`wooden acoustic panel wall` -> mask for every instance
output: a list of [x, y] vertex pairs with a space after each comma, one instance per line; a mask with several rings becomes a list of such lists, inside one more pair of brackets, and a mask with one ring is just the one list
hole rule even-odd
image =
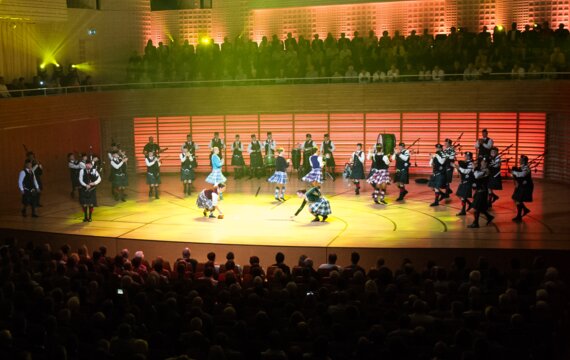
[[549, 180], [570, 183], [570, 114], [566, 113], [554, 114], [549, 116], [547, 128], [547, 144], [546, 167], [546, 172]]
[[[164, 148], [170, 149], [163, 155], [163, 171], [174, 172], [179, 170], [180, 164], [178, 157], [180, 148], [189, 130], [200, 147], [197, 153], [199, 161], [198, 171], [210, 172], [208, 143], [216, 130], [226, 142], [225, 158], [229, 166], [232, 143], [236, 134], [240, 134], [245, 150], [250, 142], [250, 135], [254, 134], [262, 141], [266, 140], [268, 131], [272, 132], [278, 146], [284, 148], [289, 158], [292, 148], [300, 146], [309, 132], [319, 147], [325, 133], [329, 133], [336, 146], [335, 158], [340, 172], [342, 165], [349, 160], [356, 143], [363, 143], [366, 152], [373, 147], [380, 134], [395, 134], [397, 142], [404, 141], [408, 146], [417, 141], [413, 148], [412, 173], [425, 174], [430, 172], [429, 162], [430, 154], [435, 151], [435, 144], [442, 143], [448, 138], [458, 145], [459, 157], [466, 151], [475, 152], [474, 144], [482, 129], [487, 128], [497, 147], [502, 150], [512, 144], [510, 150], [504, 154], [503, 172], [518, 164], [517, 158], [522, 154], [533, 158], [543, 153], [545, 143], [546, 115], [542, 113], [448, 113], [427, 112], [423, 113], [356, 113], [268, 114], [134, 118], [134, 138], [137, 157], [137, 171], [146, 172], [142, 150], [150, 135]], [[536, 176], [542, 177], [544, 167], [541, 162], [536, 168]], [[249, 165], [249, 156], [245, 153], [245, 160]]]
[[18, 174], [23, 167], [25, 156], [24, 143], [29, 150], [34, 152], [44, 167], [43, 183], [45, 187], [49, 187], [51, 183], [63, 181], [69, 184], [69, 173], [67, 165], [67, 152], [87, 152], [91, 146], [94, 154], [100, 154], [100, 124], [97, 118], [74, 121], [61, 122], [47, 125], [26, 126], [0, 130], [0, 163], [2, 167], [0, 174], [0, 188], [2, 192], [14, 193], [18, 192], [17, 186]]

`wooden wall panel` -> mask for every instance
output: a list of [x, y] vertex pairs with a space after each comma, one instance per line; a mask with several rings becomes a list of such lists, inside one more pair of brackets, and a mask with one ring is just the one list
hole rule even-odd
[[546, 177], [550, 180], [570, 183], [570, 114], [566, 113], [562, 114], [553, 114], [548, 117], [547, 126], [547, 152], [545, 164]]

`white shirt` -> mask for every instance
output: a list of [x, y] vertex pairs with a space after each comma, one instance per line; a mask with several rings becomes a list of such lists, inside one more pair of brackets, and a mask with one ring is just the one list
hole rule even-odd
[[[24, 169], [23, 171], [22, 169], [19, 175], [18, 185], [21, 192], [24, 192], [24, 189], [23, 182], [26, 175], [27, 169]], [[33, 174], [33, 173], [30, 169], [30, 173], [32, 174], [34, 182], [35, 189], [38, 190], [39, 188], [36, 178]]]
[[276, 148], [276, 144], [275, 140], [271, 139], [272, 140], [268, 139], [264, 142], [264, 149], [266, 145], [269, 144], [269, 148], [274, 152]]
[[356, 151], [352, 153], [351, 162], [353, 158], [354, 159], [355, 154], [356, 156], [361, 163], [364, 164], [365, 158], [364, 151], [360, 151], [360, 155], [358, 155], [358, 151]]
[[219, 195], [217, 193], [213, 192], [212, 193], [212, 204], [213, 206], [217, 206], [219, 199]]
[[[158, 160], [158, 158], [154, 157], [153, 156], [152, 161], [150, 158], [146, 157], [145, 160], [146, 166], [149, 167], [155, 164]], [[158, 164], [160, 167], [160, 162]]]
[[441, 69], [434, 69], [432, 72], [432, 79], [435, 81], [442, 81], [444, 77], [444, 71]]
[[110, 162], [112, 167], [116, 169], [120, 169], [123, 164], [124, 164], [124, 162], [122, 159], [118, 164], [113, 158], [111, 162]]
[[[330, 152], [334, 152], [336, 149], [335, 145], [334, 145], [333, 141], [329, 141], [330, 147]], [[321, 147], [320, 152], [323, 153], [324, 153], [324, 149], [325, 143], [324, 141], [321, 143]]]
[[240, 141], [238, 146], [236, 148], [236, 143], [234, 140], [234, 143], [232, 145], [232, 150], [236, 150], [236, 149], [242, 152], [243, 152], [243, 142]]
[[11, 97], [11, 95], [8, 90], [7, 86], [4, 84], [0, 84], [0, 98], [3, 97]]
[[80, 164], [82, 163], [76, 163], [73, 161], [69, 161], [68, 163], [68, 167], [71, 169], [80, 169], [82, 168]]
[[90, 184], [86, 184], [83, 179], [84, 174], [87, 169], [81, 169], [79, 173], [79, 181], [81, 185], [85, 187], [88, 185], [94, 186], [99, 184], [101, 182], [101, 178], [99, 174], [96, 169], [92, 168], [91, 170], [91, 174], [96, 177], [96, 180]]
[[430, 166], [433, 165], [433, 160], [436, 159], [437, 159], [437, 160], [440, 164], [444, 164], [445, 160], [445, 157], [443, 157], [437, 154], [435, 154], [435, 157], [430, 159], [430, 163], [429, 161]]
[[[253, 140], [252, 142], [248, 144], [248, 152], [250, 155], [253, 151], [252, 148]], [[262, 148], [261, 142], [260, 144], [258, 140], [255, 140], [256, 143], [259, 143], [260, 147], [260, 151], [259, 149], [260, 152]]]
[[[481, 145], [485, 148], [489, 150], [492, 148], [494, 143], [492, 139], [491, 138], [487, 138], [488, 140], [486, 144], [484, 143]], [[478, 149], [479, 149], [480, 145], [478, 140], [475, 144], [475, 148]]]
[[187, 159], [191, 161], [193, 160], [191, 155], [187, 155], [186, 153], [181, 153], [179, 156], [181, 163], [182, 163], [187, 160]]
[[397, 154], [396, 153], [392, 155], [392, 160], [396, 160], [396, 156], [397, 157], [404, 161], [408, 161], [409, 157], [410, 159], [409, 151], [405, 149], [404, 150]]

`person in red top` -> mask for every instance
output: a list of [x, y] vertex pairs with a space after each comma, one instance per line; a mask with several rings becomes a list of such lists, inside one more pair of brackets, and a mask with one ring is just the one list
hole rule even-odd
[[223, 219], [223, 214], [219, 206], [219, 201], [222, 193], [225, 187], [225, 184], [217, 184], [212, 187], [201, 191], [196, 202], [197, 206], [203, 210], [204, 217], [206, 217], [208, 210], [210, 213], [209, 218], [215, 218], [214, 211], [217, 210], [219, 214], [217, 219]]

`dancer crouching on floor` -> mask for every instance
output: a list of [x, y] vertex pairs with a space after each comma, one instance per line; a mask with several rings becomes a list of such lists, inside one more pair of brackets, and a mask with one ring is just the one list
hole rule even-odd
[[196, 203], [199, 208], [203, 209], [203, 213], [204, 217], [208, 216], [206, 212], [210, 212], [209, 218], [215, 218], [214, 211], [217, 210], [218, 212], [218, 219], [223, 219], [224, 216], [218, 204], [221, 199], [221, 195], [225, 188], [225, 184], [216, 184], [210, 188], [202, 190], [199, 195], [197, 199]]
[[[318, 186], [314, 186], [308, 190], [298, 190], [297, 193], [298, 197], [302, 198], [303, 201], [300, 207], [297, 211], [294, 216], [291, 216], [291, 220], [300, 213], [303, 209], [308, 202], [309, 204], [309, 212], [316, 217], [311, 221], [316, 222], [320, 221], [325, 222], [329, 215], [332, 213], [330, 203], [327, 199], [323, 197]], [[322, 215], [322, 220], [318, 217]]]
[[[373, 200], [376, 204], [386, 204], [385, 197], [386, 186], [390, 181], [388, 169], [390, 164], [390, 158], [384, 154], [382, 144], [376, 144], [375, 148], [370, 150], [368, 157], [373, 162], [372, 165], [371, 174], [367, 181], [374, 189], [372, 196]], [[380, 200], [378, 200], [378, 196], [380, 193]]]
[[283, 157], [284, 148], [280, 148], [276, 150], [278, 155], [275, 164], [275, 172], [267, 181], [271, 183], [275, 183], [275, 200], [280, 201], [285, 201], [284, 197], [286, 186], [288, 180], [287, 173], [287, 168], [290, 162]]

